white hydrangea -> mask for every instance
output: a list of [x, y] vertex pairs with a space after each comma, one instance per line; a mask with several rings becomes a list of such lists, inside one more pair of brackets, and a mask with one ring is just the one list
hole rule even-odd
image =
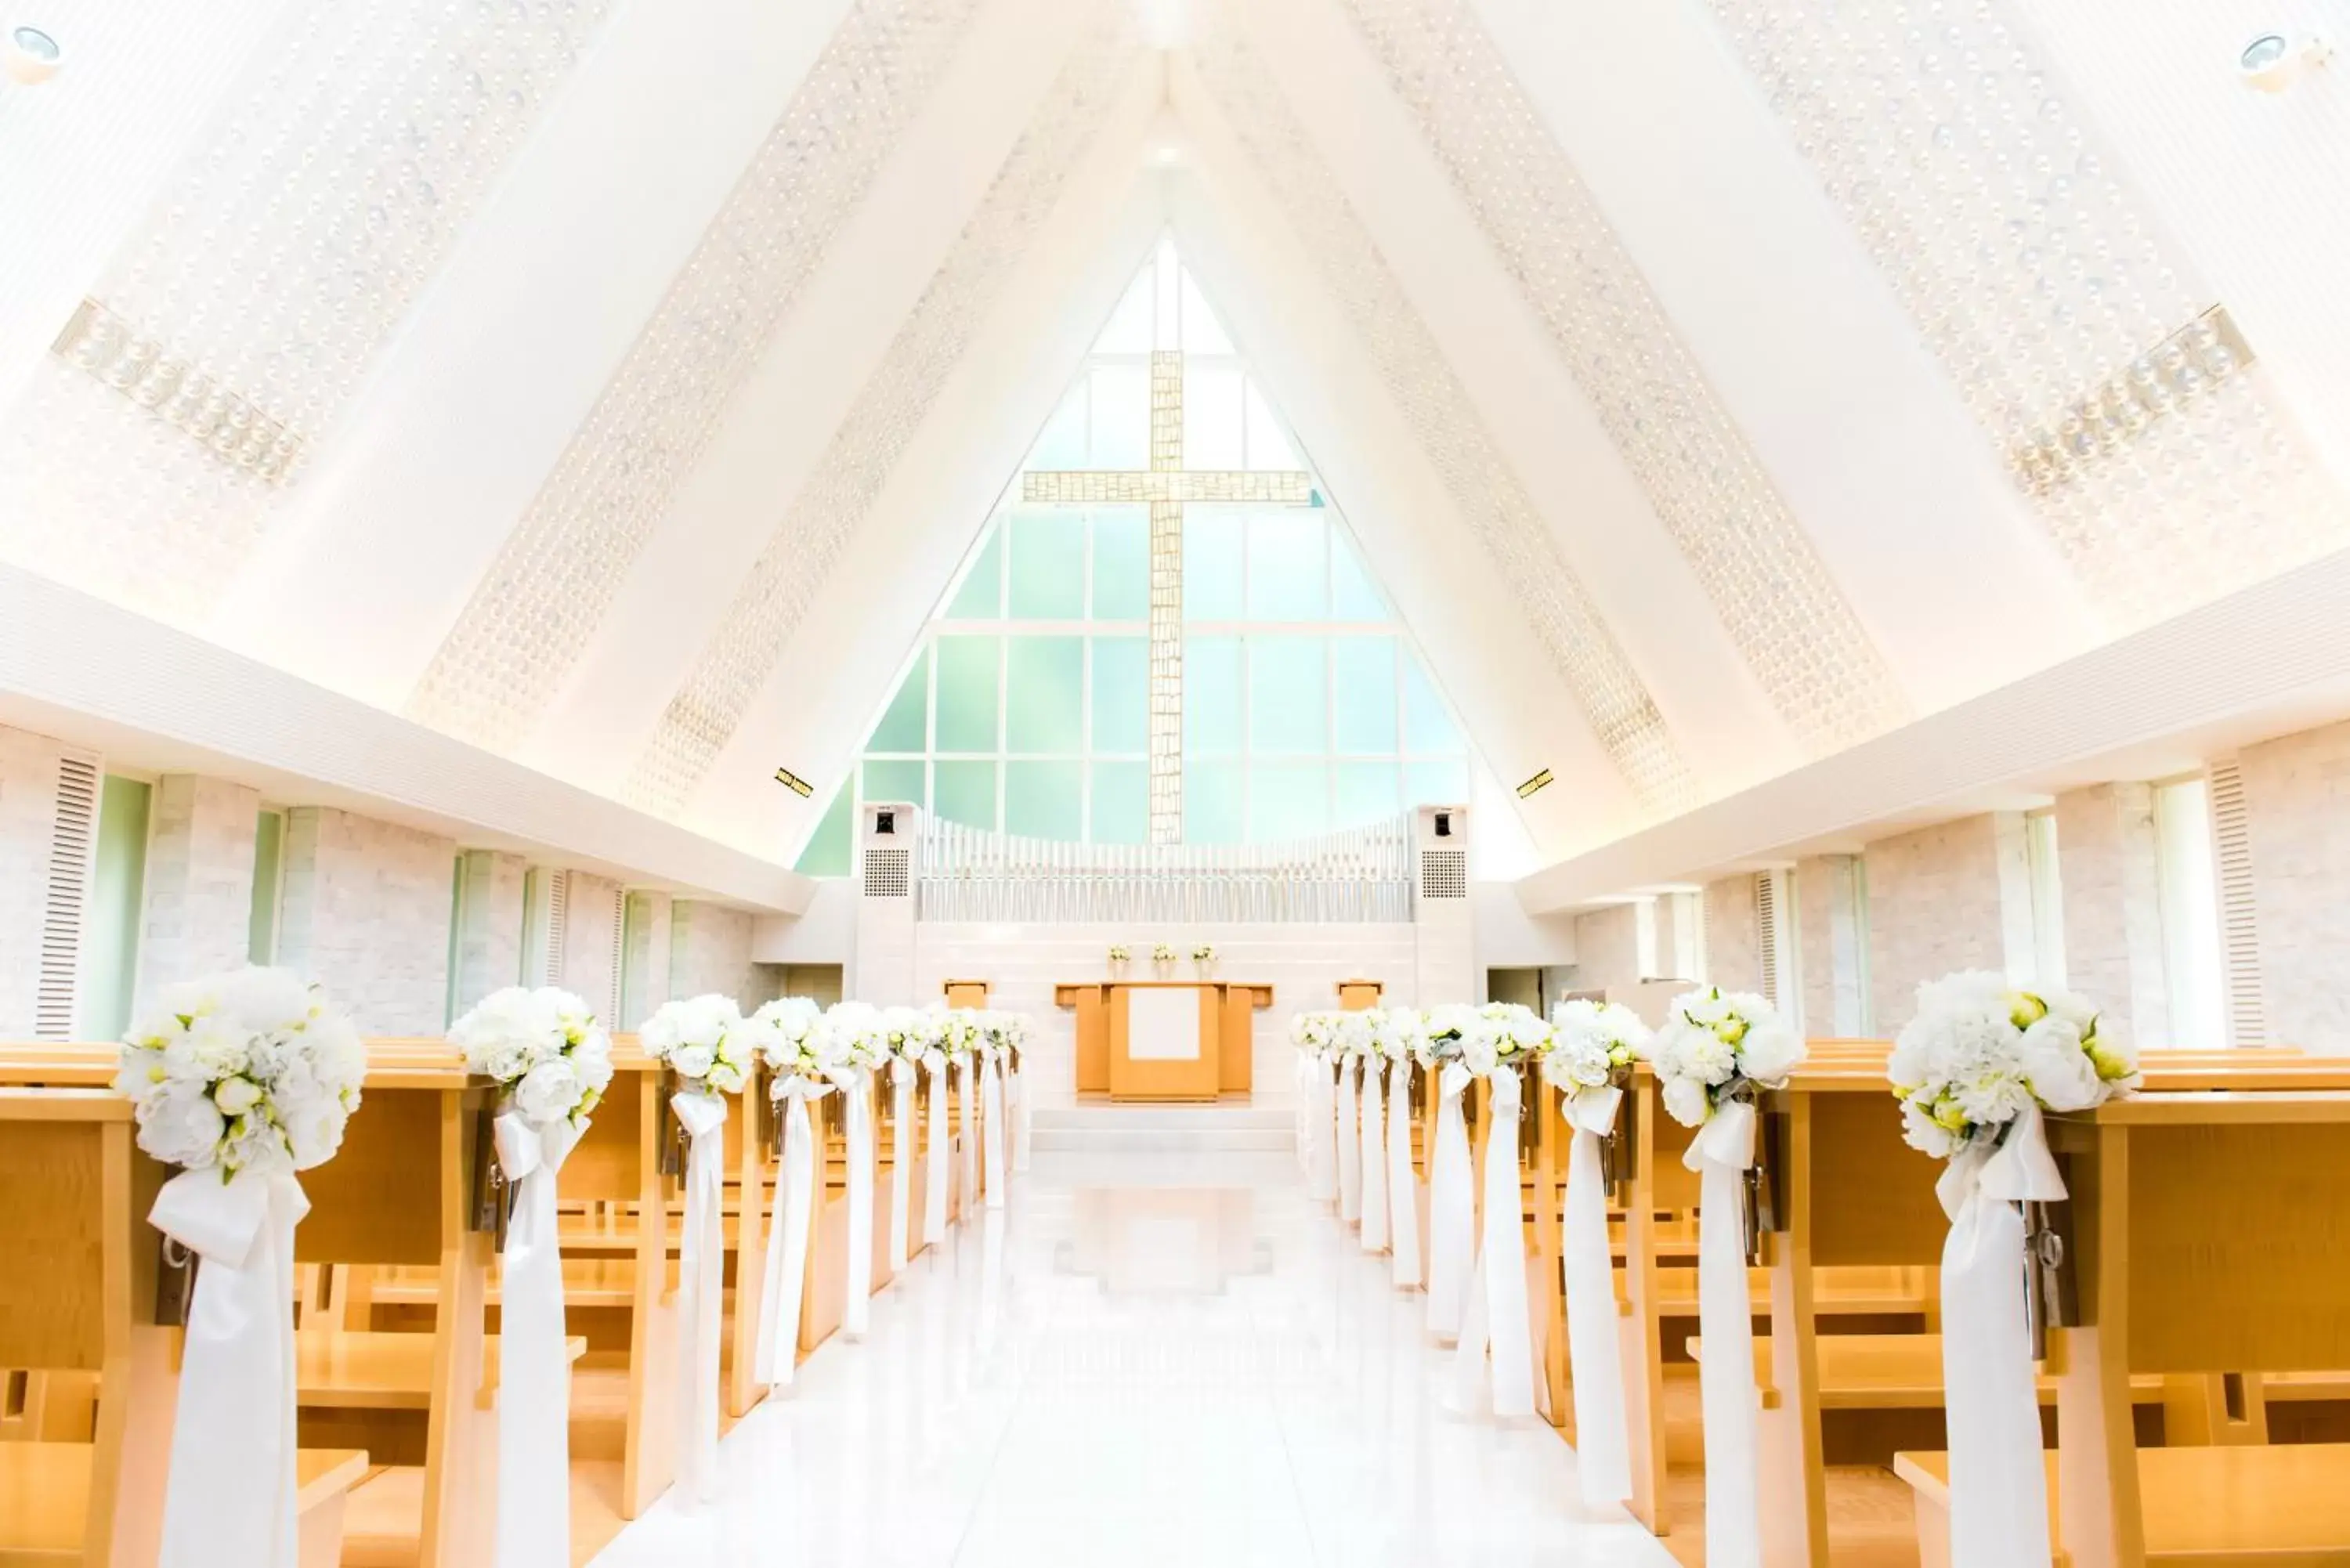
[[1336, 1049], [1336, 1021], [1340, 1015], [1334, 1012], [1307, 1010], [1294, 1013], [1290, 1025], [1290, 1036], [1293, 1045], [1303, 1054], [1317, 1059], [1330, 1056]]
[[824, 1027], [825, 1009], [810, 998], [792, 997], [773, 1000], [760, 1006], [742, 1025], [746, 1045], [768, 1064], [771, 1071], [770, 1094], [781, 1098], [783, 1085], [793, 1078], [823, 1078], [837, 1064], [833, 1059], [831, 1033]]
[[1683, 994], [1671, 1003], [1665, 1023], [1651, 1038], [1649, 1050], [1666, 1111], [1682, 1125], [1695, 1127], [1709, 1119], [1716, 1109], [1751, 1086], [1780, 1087], [1805, 1057], [1805, 1044], [1766, 998], [1752, 992], [1725, 992], [1715, 987]]
[[219, 1168], [224, 1179], [246, 1170], [272, 1173], [304, 1170], [325, 1161], [338, 1148], [348, 1116], [359, 1104], [366, 1066], [365, 1046], [346, 1016], [330, 1005], [322, 991], [285, 970], [251, 967], [167, 988], [125, 1037], [113, 1087], [134, 1103], [140, 1147], [161, 1162], [192, 1169]]
[[941, 1012], [938, 1044], [951, 1057], [969, 1056], [978, 1048], [980, 1042], [979, 1018], [976, 1010], [965, 1008], [950, 1008]]
[[747, 1083], [754, 1062], [754, 1035], [733, 999], [714, 992], [665, 1002], [639, 1029], [639, 1044], [647, 1054], [670, 1065], [692, 1089], [721, 1094], [739, 1093]]
[[1378, 1054], [1390, 1064], [1415, 1059], [1424, 1041], [1425, 1027], [1420, 1014], [1409, 1008], [1372, 1009], [1369, 1013], [1373, 1048]]
[[1900, 1033], [1888, 1061], [1887, 1075], [1903, 1106], [1905, 1137], [1915, 1148], [1945, 1158], [1977, 1140], [1996, 1141], [2002, 1130], [2033, 1104], [2054, 1112], [2082, 1111], [2137, 1088], [2140, 1081], [2135, 1050], [2102, 1034], [2095, 1009], [2078, 997], [2057, 990], [2017, 988], [1995, 971], [1960, 971], [1919, 985], [1917, 1014]]
[[532, 989], [516, 986], [493, 992], [452, 1024], [447, 1038], [463, 1053], [469, 1071], [494, 1079], [524, 1117], [539, 1125], [565, 1118], [583, 1126], [600, 1102], [612, 1076], [609, 1038], [583, 998], [556, 987]]
[[1617, 1070], [1628, 1065], [1647, 1052], [1651, 1033], [1633, 1011], [1617, 1003], [1599, 1002], [1579, 998], [1563, 1002], [1554, 1009], [1552, 1043], [1542, 1063], [1544, 1081], [1568, 1093], [1607, 1086]]

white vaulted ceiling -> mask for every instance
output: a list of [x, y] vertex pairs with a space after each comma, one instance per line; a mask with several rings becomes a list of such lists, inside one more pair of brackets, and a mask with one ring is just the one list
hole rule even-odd
[[[1501, 0], [294, 0], [145, 11], [59, 0], [36, 20], [67, 41], [68, 68], [41, 88], [0, 87], [0, 167], [13, 171], [0, 251], [0, 558], [504, 759], [770, 860], [786, 859], [818, 810], [772, 782], [777, 765], [827, 784], [853, 756], [915, 636], [1141, 255], [1170, 229], [1320, 468], [1493, 777], [1557, 776], [1519, 812], [1542, 860], [1590, 857], [1788, 775], [1868, 766], [1872, 742], [2350, 545], [2338, 410], [2350, 406], [2350, 332], [2328, 270], [2350, 221], [2337, 151], [2350, 84], [2317, 78], [2276, 99], [2238, 87], [2219, 38], [2258, 6], [2186, 0], [1982, 0], [1960, 18], [1929, 0], [1692, 0], [1631, 7]], [[2219, 305], [2258, 358], [2193, 389], [2148, 352]], [[2111, 430], [2065, 428], [2070, 405], [2108, 394]], [[1629, 880], [1689, 871], [1633, 857]]]

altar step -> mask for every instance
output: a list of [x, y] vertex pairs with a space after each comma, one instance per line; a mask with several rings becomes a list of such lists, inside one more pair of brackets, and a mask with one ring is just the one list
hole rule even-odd
[[1294, 1114], [1289, 1108], [1239, 1106], [1142, 1106], [1104, 1105], [1036, 1108], [1032, 1115], [1033, 1147], [1037, 1152], [1100, 1153], [1285, 1152], [1295, 1148]]

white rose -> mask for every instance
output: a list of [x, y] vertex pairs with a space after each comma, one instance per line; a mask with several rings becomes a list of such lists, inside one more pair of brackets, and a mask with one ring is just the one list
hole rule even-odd
[[227, 1123], [202, 1085], [174, 1080], [140, 1106], [140, 1145], [149, 1155], [166, 1164], [198, 1168], [214, 1165]]
[[673, 1068], [682, 1076], [691, 1079], [706, 1079], [716, 1061], [715, 1050], [706, 1044], [681, 1044], [669, 1058]]
[[2105, 1093], [2094, 1064], [2081, 1044], [2079, 1031], [2071, 1023], [2052, 1014], [2041, 1018], [2024, 1031], [2022, 1044], [2022, 1071], [2038, 1099], [2050, 1109], [2061, 1112], [2085, 1110], [2101, 1102]]
[[568, 1116], [580, 1101], [586, 1088], [573, 1064], [560, 1057], [543, 1062], [531, 1069], [514, 1088], [514, 1104], [525, 1118], [534, 1123], [546, 1123]]
[[721, 1093], [733, 1094], [740, 1093], [745, 1085], [748, 1077], [743, 1067], [736, 1064], [721, 1061], [712, 1064], [706, 1080], [710, 1087]]
[[1934, 1158], [1947, 1158], [1956, 1150], [1957, 1141], [1950, 1132], [1935, 1120], [1927, 1106], [1917, 1099], [1903, 1103], [1904, 1140], [1910, 1146]]
[[1661, 1086], [1662, 1104], [1667, 1112], [1680, 1125], [1692, 1127], [1702, 1125], [1711, 1112], [1704, 1085], [1693, 1078], [1680, 1077], [1666, 1080]]
[[1759, 1023], [1751, 1029], [1741, 1044], [1741, 1065], [1745, 1075], [1768, 1086], [1780, 1086], [1805, 1057], [1804, 1041], [1783, 1023]]
[[213, 1091], [213, 1101], [224, 1116], [233, 1117], [242, 1116], [257, 1105], [263, 1097], [261, 1088], [244, 1077], [233, 1077], [223, 1080]]

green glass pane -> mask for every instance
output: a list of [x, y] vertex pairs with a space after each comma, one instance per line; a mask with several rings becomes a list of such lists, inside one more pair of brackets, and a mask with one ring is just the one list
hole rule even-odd
[[1243, 576], [1245, 517], [1234, 512], [1188, 507], [1183, 532], [1183, 615], [1188, 621], [1228, 621], [1240, 619], [1243, 613]]
[[1248, 639], [1248, 731], [1252, 753], [1270, 755], [1321, 754], [1327, 751], [1327, 692], [1325, 639], [1303, 636], [1267, 636]]
[[274, 962], [280, 898], [282, 850], [285, 817], [281, 813], [264, 810], [257, 814], [254, 884], [249, 907], [248, 937], [248, 961], [264, 966]]
[[1090, 842], [1140, 845], [1148, 840], [1148, 764], [1143, 762], [1096, 762], [1090, 764], [1091, 806]]
[[988, 535], [968, 574], [946, 610], [946, 618], [959, 619], [1000, 619], [1002, 613], [1002, 529], [999, 523], [990, 522]]
[[1134, 471], [1147, 467], [1150, 421], [1148, 366], [1139, 362], [1097, 364], [1089, 371], [1091, 400], [1087, 468]]
[[1409, 762], [1405, 768], [1405, 785], [1409, 803], [1413, 805], [1429, 805], [1466, 804], [1469, 797], [1467, 768], [1464, 761]]
[[919, 650], [912, 665], [875, 729], [866, 749], [874, 752], [920, 753], [926, 749], [925, 735], [929, 665], [929, 649]]
[[1024, 465], [1031, 470], [1072, 470], [1084, 468], [1087, 431], [1087, 386], [1082, 379], [1066, 395], [1044, 428]]
[[1334, 681], [1334, 719], [1336, 750], [1342, 754], [1391, 754], [1396, 751], [1398, 736], [1397, 646], [1395, 639], [1381, 637], [1339, 637], [1331, 640]]
[[1347, 828], [1395, 816], [1400, 809], [1399, 763], [1389, 762], [1341, 762], [1336, 764], [1336, 803], [1331, 827]]
[[1235, 761], [1186, 761], [1183, 774], [1183, 840], [1197, 844], [1239, 843], [1243, 840], [1243, 764]]
[[1084, 639], [1073, 636], [1012, 638], [1007, 649], [1006, 750], [1015, 753], [1076, 753], [1082, 750]]
[[1083, 617], [1085, 584], [1085, 517], [1079, 511], [1056, 509], [1015, 513], [1010, 520], [1012, 537], [1010, 569], [1010, 616], [1016, 618], [1074, 619]]
[[1249, 839], [1257, 843], [1299, 838], [1326, 831], [1330, 825], [1329, 773], [1326, 763], [1253, 763], [1249, 772]]
[[940, 761], [935, 763], [935, 812], [941, 818], [992, 831], [996, 826], [997, 764], [992, 761]]
[[1093, 639], [1091, 750], [1094, 753], [1144, 753], [1148, 748], [1149, 705], [1148, 690], [1148, 639], [1141, 638], [1097, 638]]
[[938, 752], [993, 753], [998, 747], [998, 674], [1000, 639], [991, 636], [942, 636], [936, 640], [937, 684], [935, 734]]
[[1226, 637], [1194, 637], [1184, 639], [1183, 747], [1185, 755], [1237, 753], [1242, 748], [1241, 642], [1237, 639]]
[[796, 863], [795, 869], [808, 876], [847, 876], [852, 865], [852, 841], [853, 792], [845, 779], [834, 794]]
[[1329, 532], [1325, 514], [1310, 507], [1259, 512], [1247, 519], [1248, 576], [1247, 587], [1248, 613], [1252, 618], [1280, 621], [1327, 619], [1329, 611], [1326, 536]]
[[1146, 620], [1149, 613], [1149, 521], [1147, 509], [1137, 507], [1098, 509], [1092, 515], [1093, 541], [1093, 600], [1091, 616], [1094, 620]]
[[1460, 753], [1462, 742], [1447, 710], [1416, 656], [1407, 652], [1403, 658], [1405, 748], [1410, 754], [1440, 756]]
[[862, 765], [861, 797], [868, 802], [904, 802], [925, 807], [929, 805], [925, 782], [925, 763], [918, 760], [867, 760]]
[[1084, 763], [1075, 761], [1014, 762], [1005, 764], [1004, 827], [1007, 834], [1075, 843], [1082, 838], [1081, 791]]
[[102, 778], [98, 836], [91, 870], [88, 923], [82, 963], [81, 1018], [88, 1038], [102, 1040], [118, 1038], [129, 1025], [140, 931], [151, 788], [146, 782], [107, 774]]
[[1384, 600], [1366, 572], [1355, 545], [1343, 529], [1333, 525], [1329, 534], [1333, 590], [1332, 617], [1339, 620], [1385, 620], [1389, 618]]

